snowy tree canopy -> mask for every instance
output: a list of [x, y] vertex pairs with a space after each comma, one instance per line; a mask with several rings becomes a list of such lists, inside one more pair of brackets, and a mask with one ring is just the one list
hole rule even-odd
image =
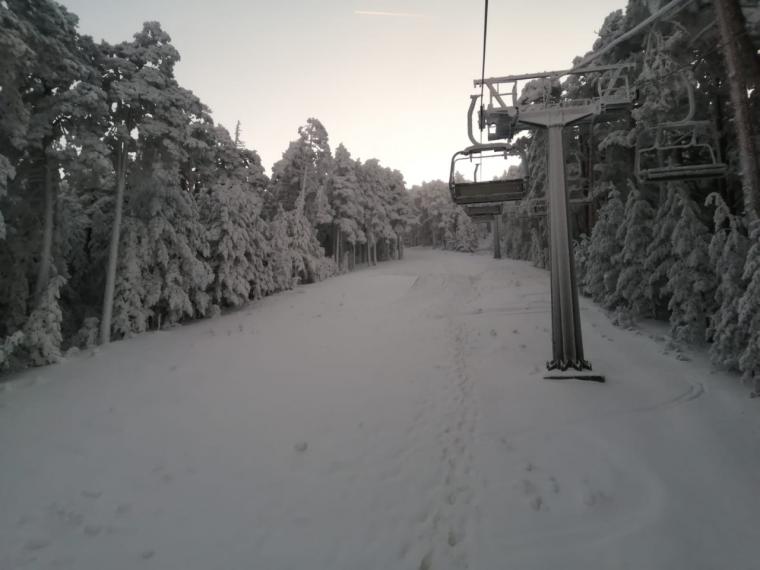
[[403, 235], [414, 216], [402, 175], [373, 161], [354, 161], [343, 145], [333, 158], [326, 127], [316, 118], [308, 119], [273, 170], [272, 180], [267, 177], [257, 153], [243, 145], [238, 124], [234, 140], [223, 126], [215, 125], [207, 107], [176, 80], [175, 67], [181, 56], [159, 22], [147, 22], [129, 41], [97, 44], [77, 31], [78, 18], [51, 0], [7, 0], [0, 9], [0, 173], [0, 343], [0, 369], [51, 363], [70, 347], [93, 345], [97, 328], [102, 342], [212, 314], [293, 287], [298, 283], [319, 280], [362, 263], [401, 257]]

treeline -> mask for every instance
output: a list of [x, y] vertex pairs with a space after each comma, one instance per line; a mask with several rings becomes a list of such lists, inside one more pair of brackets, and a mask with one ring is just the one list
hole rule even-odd
[[477, 227], [472, 221], [461, 206], [456, 205], [452, 202], [448, 184], [439, 180], [425, 182], [420, 185], [413, 186], [410, 192], [417, 216], [415, 222], [409, 229], [406, 240], [411, 245], [421, 245], [450, 250], [472, 252], [477, 249], [479, 242]]
[[77, 17], [52, 0], [7, 0], [0, 5], [0, 313], [0, 370], [56, 362], [63, 352], [204, 316], [355, 267], [402, 255], [401, 237], [414, 216], [402, 175], [373, 161], [355, 161], [341, 144], [332, 155], [326, 129], [317, 119], [309, 119], [267, 177], [256, 152], [243, 147], [239, 127], [234, 138], [213, 120], [200, 99], [177, 83], [173, 72], [180, 55], [158, 23], [146, 23], [130, 42], [97, 44], [77, 31]]
[[[709, 343], [709, 353], [717, 366], [741, 372], [745, 379], [760, 382], [760, 228], [754, 212], [746, 210], [733, 109], [730, 103], [728, 78], [710, 2], [697, 10], [685, 9], [612, 49], [595, 64], [636, 63], [630, 82], [638, 96], [631, 115], [617, 122], [582, 125], [566, 131], [568, 183], [571, 198], [583, 195], [591, 202], [570, 207], [577, 237], [576, 260], [580, 290], [613, 313], [616, 320], [624, 325], [642, 317], [668, 320], [673, 345]], [[643, 182], [635, 173], [636, 142], [643, 133], [665, 122], [684, 120], [689, 112], [688, 84], [693, 88], [695, 119], [707, 121], [718, 131], [717, 148], [729, 168], [726, 177], [656, 183]], [[527, 146], [530, 194], [526, 202], [504, 216], [505, 251], [512, 257], [531, 260], [539, 266], [548, 266], [547, 220], [529, 207], [530, 200], [543, 199], [546, 178], [545, 137], [539, 132], [518, 142]], [[627, 10], [610, 13], [593, 48], [599, 50], [649, 16], [650, 10], [642, 0], [629, 0]], [[591, 84], [570, 79], [563, 86], [568, 99], [594, 96]], [[760, 124], [760, 91], [748, 93], [755, 125]], [[758, 22], [744, 22], [748, 38]], [[760, 69], [755, 46], [753, 65]]]

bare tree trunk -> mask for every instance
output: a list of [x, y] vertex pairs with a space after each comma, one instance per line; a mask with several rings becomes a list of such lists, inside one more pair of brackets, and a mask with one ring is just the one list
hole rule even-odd
[[52, 255], [53, 230], [55, 206], [56, 198], [53, 177], [56, 169], [52, 159], [46, 158], [45, 166], [44, 189], [44, 224], [40, 264], [36, 281], [34, 298], [36, 306], [40, 301], [49, 281]]
[[126, 142], [120, 141], [117, 159], [117, 189], [115, 203], [115, 214], [110, 243], [106, 279], [100, 334], [100, 344], [106, 344], [110, 342], [111, 325], [117, 263], [120, 235], [120, 229], [122, 220], [123, 200], [126, 179], [127, 157]]
[[[737, 0], [713, 0], [723, 46], [723, 53], [727, 68], [731, 100], [734, 111], [735, 126], [740, 157], [745, 210], [750, 222], [757, 220], [760, 213], [760, 201], [757, 196], [760, 191], [760, 171], [758, 167], [754, 136], [756, 134], [749, 105], [748, 86], [755, 83], [753, 79], [756, 74], [757, 64], [752, 53], [745, 54], [745, 62], [741, 60], [741, 51], [747, 52], [745, 44], [747, 31], [742, 12]], [[760, 88], [760, 84], [753, 87]]]
[[344, 251], [342, 233], [339, 227], [338, 229], [338, 242], [337, 247], [339, 259], [339, 263], [344, 263]]
[[340, 270], [340, 257], [338, 257], [338, 241], [340, 238], [340, 228], [338, 228], [338, 224], [333, 223], [333, 236], [332, 234], [333, 242], [333, 258], [335, 261], [335, 263]]

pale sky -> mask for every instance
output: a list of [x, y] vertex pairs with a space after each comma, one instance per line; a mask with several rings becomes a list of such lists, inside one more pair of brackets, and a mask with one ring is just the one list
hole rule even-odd
[[[483, 0], [62, 0], [64, 5], [79, 16], [81, 32], [112, 42], [130, 39], [146, 20], [158, 20], [170, 35], [182, 58], [176, 69], [177, 80], [211, 108], [215, 121], [233, 131], [236, 121], [241, 120], [245, 144], [259, 153], [269, 170], [309, 117], [317, 117], [326, 125], [333, 150], [341, 141], [358, 159], [378, 158], [382, 164], [402, 171], [409, 186], [427, 180], [447, 177], [450, 157], [456, 150], [467, 146], [466, 115], [473, 79], [480, 75], [483, 19]], [[560, 0], [490, 0], [487, 76], [569, 68], [573, 57], [589, 51], [606, 14], [625, 5], [625, 0], [585, 0], [579, 3]]]

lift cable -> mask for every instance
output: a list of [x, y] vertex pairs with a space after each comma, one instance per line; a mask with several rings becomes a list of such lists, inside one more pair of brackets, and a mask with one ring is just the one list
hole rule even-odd
[[[723, 49], [730, 42], [726, 41], [722, 41], [715, 44], [712, 48], [699, 54], [699, 57], [688, 63], [678, 66], [664, 74], [653, 78], [639, 81], [636, 83], [636, 87], [641, 87], [647, 85], [661, 84], [665, 80], [687, 69], [693, 70], [708, 57]], [[738, 32], [740, 33], [736, 36], [749, 35], [749, 33], [746, 29], [744, 32]]]
[[483, 39], [482, 67], [481, 80], [481, 115], [484, 110], [483, 100], [484, 90], [485, 66], [486, 59], [487, 41], [488, 22], [488, 18], [489, 0], [485, 0], [484, 26]]
[[661, 8], [630, 30], [617, 37], [608, 44], [599, 50], [590, 54], [581, 60], [575, 67], [580, 68], [586, 67], [593, 61], [602, 55], [608, 52], [617, 45], [638, 33], [654, 21], [662, 17], [672, 10], [678, 7], [679, 4], [685, 4], [686, 0], [673, 0]]
[[[481, 85], [479, 123], [479, 141], [481, 145], [483, 142], [484, 118], [485, 115], [484, 96], [484, 87], [485, 69], [487, 46], [488, 17], [489, 5], [489, 0], [485, 0], [484, 19], [483, 44], [481, 78], [482, 80]], [[478, 168], [482, 171], [482, 155], [481, 155], [479, 164], [476, 168], [475, 175], [475, 180], [477, 180]]]

